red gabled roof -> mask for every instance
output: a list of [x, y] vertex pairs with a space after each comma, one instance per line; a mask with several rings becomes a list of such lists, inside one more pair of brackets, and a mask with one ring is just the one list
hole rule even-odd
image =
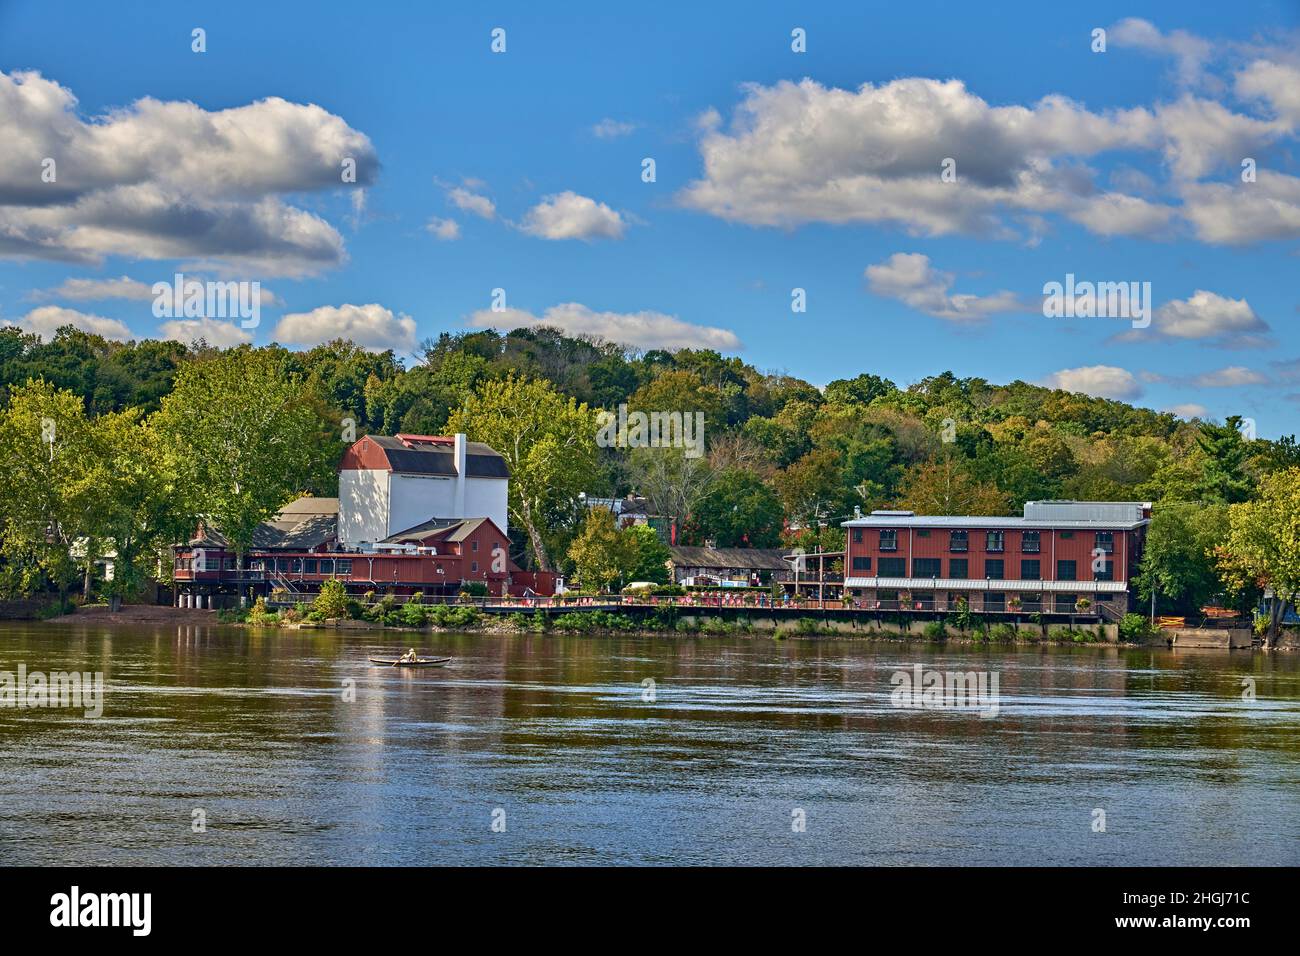
[[[454, 438], [400, 434], [395, 436], [365, 436], [353, 444], [343, 455], [338, 470], [381, 470], [400, 473], [456, 477]], [[466, 478], [509, 478], [509, 472], [503, 457], [488, 445], [478, 442], [466, 442]]]

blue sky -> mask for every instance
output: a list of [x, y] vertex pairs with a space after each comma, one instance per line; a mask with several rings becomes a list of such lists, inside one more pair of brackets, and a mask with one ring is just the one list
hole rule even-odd
[[[415, 340], [476, 325], [547, 321], [649, 347], [699, 343], [819, 383], [869, 370], [906, 384], [938, 371], [1049, 383], [1189, 414], [1253, 416], [1263, 437], [1295, 432], [1300, 411], [1300, 154], [1300, 3], [1094, 4], [1078, 12], [1044, 4], [728, 4], [563, 4], [563, 12], [540, 12], [538, 4], [493, 4], [459, 13], [445, 4], [313, 4], [312, 13], [267, 3], [101, 5], [0, 0], [0, 138], [11, 155], [0, 172], [0, 320], [40, 331], [61, 320], [133, 337], [194, 334], [305, 346], [343, 330], [406, 352]], [[196, 277], [259, 280], [273, 295], [251, 333], [227, 324], [164, 324], [141, 289], [181, 271]], [[1156, 318], [1148, 331], [1114, 318], [1045, 319], [1042, 286], [1073, 272], [1080, 280], [1150, 282]], [[358, 159], [358, 184], [335, 183], [339, 154]], [[58, 184], [40, 182], [40, 161], [56, 153]], [[1257, 181], [1241, 183], [1241, 158], [1255, 159]], [[956, 159], [956, 183], [940, 182], [942, 159]], [[793, 288], [806, 290], [807, 312], [791, 311]], [[191, 51], [193, 28], [206, 30], [206, 53]], [[806, 30], [806, 53], [791, 51], [793, 29]], [[1091, 51], [1096, 27], [1107, 29], [1106, 52]], [[489, 48], [496, 27], [506, 30], [504, 54]], [[655, 159], [656, 182], [641, 181], [644, 158]], [[498, 287], [509, 311], [489, 311]]]

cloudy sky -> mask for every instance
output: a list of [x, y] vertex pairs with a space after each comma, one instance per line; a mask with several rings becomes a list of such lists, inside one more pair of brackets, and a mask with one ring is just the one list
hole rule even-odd
[[[113, 338], [165, 337], [308, 346], [338, 335], [405, 354], [440, 331], [546, 323], [643, 347], [708, 346], [819, 383], [869, 370], [905, 384], [946, 369], [1003, 383], [1018, 378], [1194, 415], [1254, 417], [1263, 436], [1297, 431], [1300, 390], [1300, 2], [1094, 5], [1086, 14], [1037, 2], [953, 12], [948, 4], [656, 5], [616, 14], [606, 2], [537, 14], [528, 3], [454, 14], [439, 6], [320, 4], [311, 18], [264, 3], [106, 5], [0, 0], [0, 321], [47, 335], [68, 322]], [[151, 286], [176, 274], [262, 283], [261, 323], [252, 329], [215, 317], [155, 317]], [[1150, 328], [1119, 318], [1045, 318], [1043, 286], [1075, 281], [1150, 283]]]

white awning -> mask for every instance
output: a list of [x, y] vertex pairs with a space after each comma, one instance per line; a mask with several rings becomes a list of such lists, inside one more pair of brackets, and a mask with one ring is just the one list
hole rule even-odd
[[1122, 593], [1128, 589], [1124, 581], [1039, 581], [971, 579], [848, 577], [843, 585], [848, 588], [863, 588], [893, 590], [1006, 591], [1030, 593], [1039, 592], [1084, 593]]

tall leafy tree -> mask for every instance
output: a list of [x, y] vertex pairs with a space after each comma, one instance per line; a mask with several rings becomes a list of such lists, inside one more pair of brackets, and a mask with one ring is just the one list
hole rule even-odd
[[190, 513], [210, 520], [230, 542], [241, 568], [257, 525], [276, 514], [284, 504], [315, 483], [327, 481], [342, 448], [342, 441], [321, 441], [328, 424], [321, 414], [321, 399], [306, 387], [302, 375], [291, 371], [285, 357], [276, 351], [243, 347], [187, 363], [178, 373], [175, 389], [164, 400], [153, 424], [168, 443], [177, 463], [180, 492]]
[[696, 545], [707, 539], [715, 539], [719, 547], [749, 547], [770, 548], [779, 546], [783, 515], [780, 498], [772, 488], [750, 471], [734, 468], [720, 472], [710, 491], [697, 506], [688, 525], [686, 538]]
[[1255, 583], [1271, 588], [1274, 593], [1268, 630], [1269, 646], [1276, 644], [1280, 631], [1280, 622], [1288, 607], [1294, 607], [1300, 590], [1300, 467], [1272, 473], [1261, 480], [1257, 500], [1233, 504], [1229, 510], [1229, 527], [1227, 539], [1218, 550], [1219, 562], [1226, 579], [1238, 590]]
[[544, 535], [551, 517], [568, 512], [597, 467], [596, 422], [594, 411], [570, 398], [566, 399], [548, 381], [509, 376], [505, 379], [484, 381], [466, 400], [463, 407], [452, 413], [447, 429], [465, 433], [472, 439], [489, 445], [503, 455], [510, 470], [509, 507], [511, 519], [524, 528], [537, 566], [544, 571], [554, 569]]
[[627, 575], [636, 565], [640, 556], [637, 538], [617, 528], [612, 512], [603, 508], [596, 508], [589, 511], [581, 529], [570, 545], [568, 551], [569, 558], [573, 561], [579, 583], [584, 589], [608, 591], [620, 580], [628, 580]]
[[0, 420], [0, 530], [0, 545], [7, 560], [21, 570], [20, 588], [29, 592], [42, 585], [41, 575], [56, 587], [62, 601], [77, 574], [78, 561], [73, 548], [94, 535], [96, 519], [104, 506], [104, 463], [97, 453], [82, 399], [45, 381], [33, 381], [14, 389]]
[[1228, 526], [1228, 507], [1222, 504], [1206, 505], [1190, 502], [1169, 501], [1155, 508], [1144, 546], [1138, 574], [1135, 580], [1141, 599], [1149, 601], [1154, 591], [1166, 606], [1176, 611], [1188, 612], [1202, 606], [1222, 589], [1214, 555], [1215, 549], [1223, 542]]
[[93, 421], [92, 434], [96, 457], [108, 466], [101, 469], [102, 508], [94, 515], [92, 539], [112, 548], [115, 558], [111, 591], [128, 599], [137, 594], [170, 545], [185, 538], [193, 528], [178, 490], [179, 468], [174, 447], [162, 439], [137, 408], [118, 413], [111, 413]]

